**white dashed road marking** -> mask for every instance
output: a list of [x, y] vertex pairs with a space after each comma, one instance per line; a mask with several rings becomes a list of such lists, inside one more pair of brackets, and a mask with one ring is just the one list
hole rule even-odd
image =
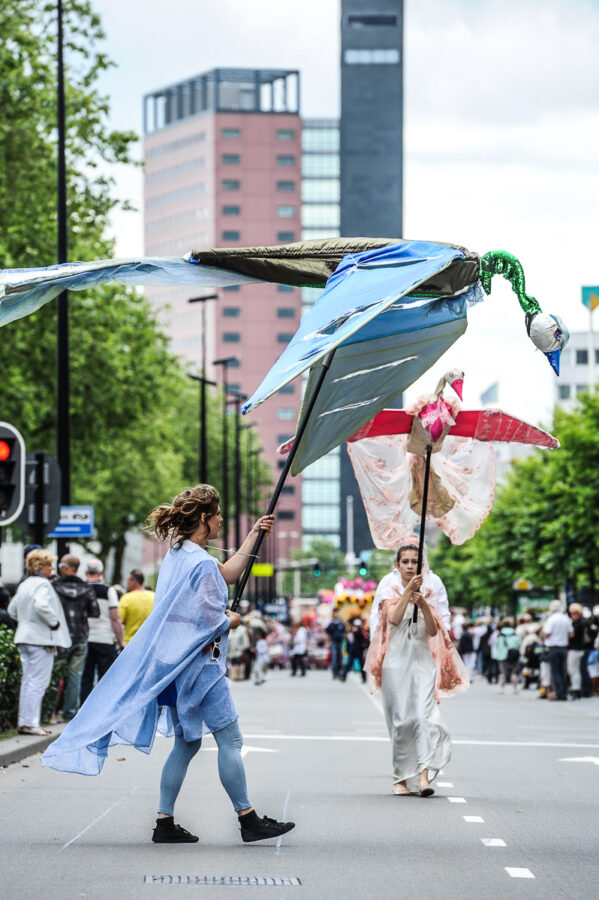
[[450, 782], [437, 782], [437, 786], [441, 788], [453, 788], [454, 784]]
[[484, 823], [484, 819], [483, 818], [479, 816], [474, 816], [466, 815], [464, 816], [463, 817], [464, 821], [468, 823]]
[[484, 845], [490, 847], [505, 847], [506, 843], [503, 839], [497, 838], [482, 838], [481, 840]]
[[450, 803], [465, 803], [467, 802], [465, 798], [461, 797], [449, 797], [447, 798]]
[[505, 867], [506, 872], [513, 878], [535, 878], [534, 874], [527, 868], [519, 867]]

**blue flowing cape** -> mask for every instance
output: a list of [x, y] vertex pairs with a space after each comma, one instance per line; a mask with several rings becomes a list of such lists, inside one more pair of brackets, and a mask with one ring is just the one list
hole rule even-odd
[[[90, 695], [76, 716], [66, 727], [58, 739], [48, 747], [42, 757], [42, 765], [66, 772], [95, 775], [101, 771], [111, 744], [128, 744], [145, 753], [150, 753], [157, 730], [165, 734], [173, 734], [173, 723], [168, 708], [160, 717], [159, 694], [175, 682], [180, 732], [188, 742], [225, 727], [237, 719], [238, 715], [232, 700], [226, 675], [227, 639], [229, 620], [225, 613], [229, 593], [215, 559], [196, 544], [186, 541], [182, 547], [168, 552], [161, 567], [153, 611]], [[220, 635], [224, 636], [220, 643], [221, 657], [216, 661], [202, 649]]]

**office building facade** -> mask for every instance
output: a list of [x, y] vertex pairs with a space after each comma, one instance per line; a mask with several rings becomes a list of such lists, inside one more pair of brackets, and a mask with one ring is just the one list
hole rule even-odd
[[569, 410], [575, 406], [577, 396], [593, 387], [596, 387], [599, 376], [599, 333], [588, 331], [572, 333], [566, 348], [562, 351], [560, 363], [560, 375], [555, 384], [555, 402]]
[[[299, 114], [299, 73], [291, 70], [217, 69], [150, 93], [144, 97], [144, 179], [145, 254], [149, 256], [183, 255], [191, 249], [279, 244], [301, 239], [301, 122]], [[250, 395], [296, 331], [301, 313], [301, 290], [283, 285], [258, 284], [221, 289], [219, 299], [202, 304], [188, 304], [189, 298], [211, 292], [186, 288], [157, 288], [147, 291], [176, 354], [201, 368], [203, 306], [205, 306], [207, 376], [218, 381], [222, 370], [212, 365], [212, 359], [235, 357], [227, 372], [230, 386]], [[298, 380], [260, 407], [247, 421], [255, 421], [275, 481], [281, 461], [275, 448], [294, 432], [301, 401], [301, 385]], [[280, 528], [290, 537], [284, 553], [301, 543], [301, 476], [288, 482], [277, 509]]]

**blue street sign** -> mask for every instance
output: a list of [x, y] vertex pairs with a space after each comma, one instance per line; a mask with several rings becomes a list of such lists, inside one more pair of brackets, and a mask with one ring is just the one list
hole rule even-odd
[[75, 537], [89, 538], [93, 537], [94, 519], [94, 507], [90, 506], [62, 506], [60, 512], [60, 520], [53, 532], [47, 536], [51, 538], [60, 538]]

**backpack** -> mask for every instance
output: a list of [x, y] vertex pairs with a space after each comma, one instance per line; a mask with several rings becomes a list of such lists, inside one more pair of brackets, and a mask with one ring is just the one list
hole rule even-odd
[[519, 637], [515, 632], [512, 634], [508, 634], [500, 633], [499, 637], [502, 638], [507, 649], [507, 654], [506, 661], [509, 663], [514, 664], [519, 661], [520, 653], [520, 646], [521, 642]]

